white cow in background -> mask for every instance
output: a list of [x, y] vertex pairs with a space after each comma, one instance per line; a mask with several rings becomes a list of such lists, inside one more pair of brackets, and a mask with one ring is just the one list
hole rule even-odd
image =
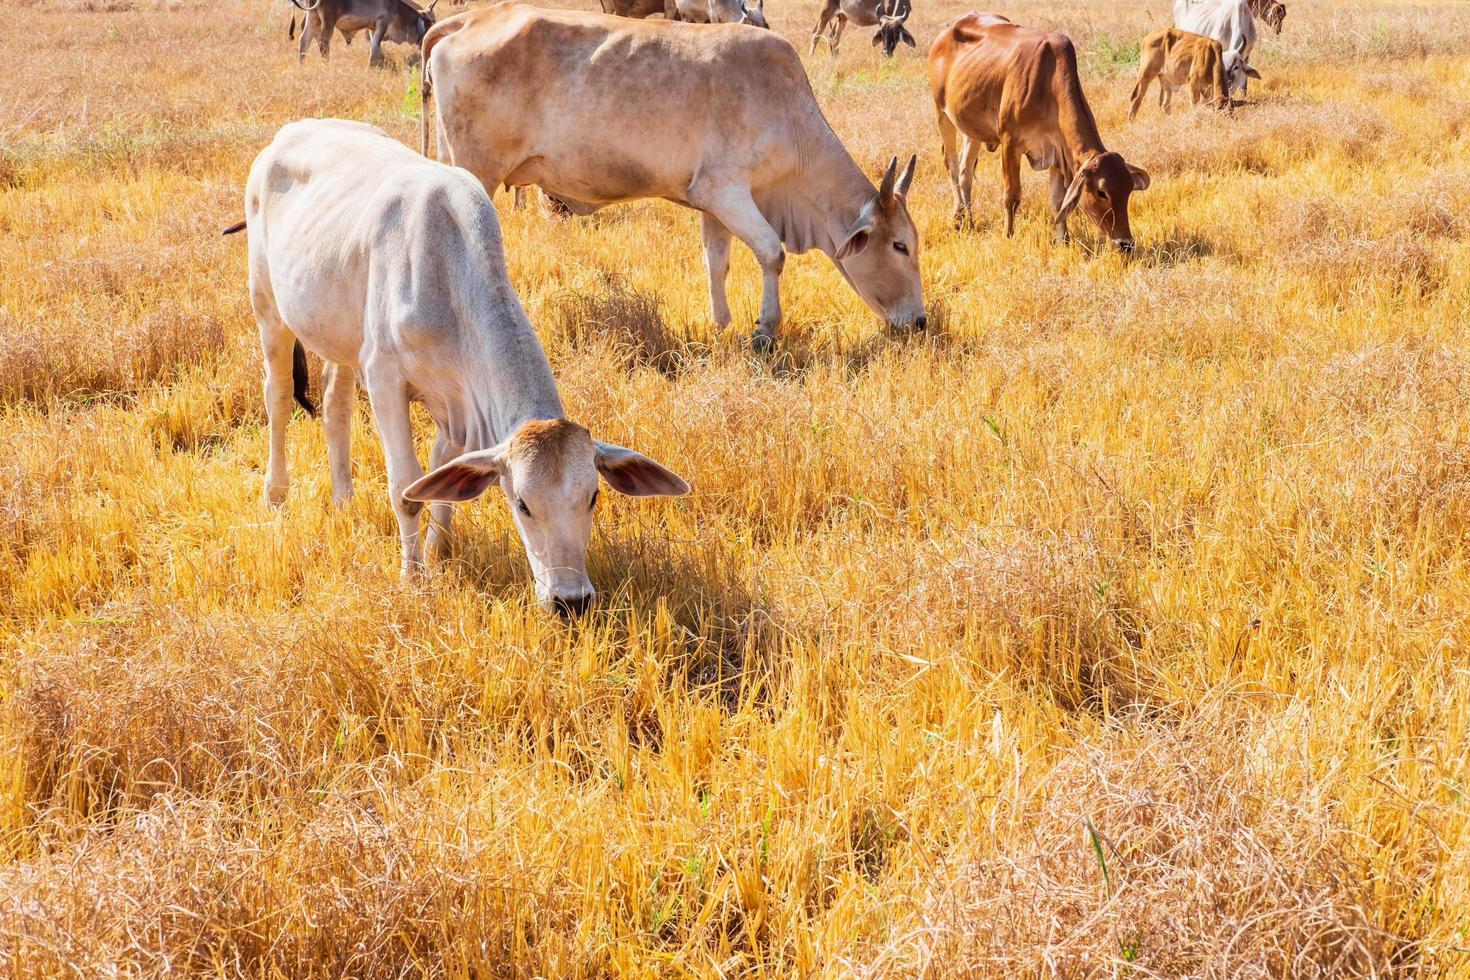
[[[293, 374], [305, 374], [300, 345], [325, 359], [324, 412], [333, 501], [351, 497], [349, 435], [357, 375], [362, 377], [384, 449], [393, 508], [399, 525], [404, 576], [422, 567], [419, 532], [421, 503], [435, 500], [427, 543], [431, 554], [441, 550], [449, 523], [449, 502], [469, 500], [498, 482], [512, 508], [512, 517], [527, 551], [541, 604], [567, 614], [581, 612], [595, 595], [584, 569], [599, 475], [621, 493], [680, 495], [689, 491], [684, 480], [640, 453], [592, 440], [587, 429], [567, 420], [547, 358], [507, 277], [498, 218], [482, 185], [466, 171], [427, 160], [377, 128], [344, 120], [309, 120], [286, 125], [253, 163], [244, 194], [249, 243], [249, 291], [264, 348], [270, 447], [265, 497], [277, 506], [287, 495], [285, 436], [293, 398]], [[415, 454], [408, 407], [414, 399], [424, 404], [438, 428], [427, 477]]]

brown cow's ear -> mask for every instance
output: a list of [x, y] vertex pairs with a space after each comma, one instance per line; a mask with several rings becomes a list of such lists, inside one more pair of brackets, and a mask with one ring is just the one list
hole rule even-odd
[[459, 502], [473, 499], [483, 493], [500, 478], [504, 471], [504, 445], [490, 449], [467, 453], [443, 465], [421, 478], [404, 490], [403, 495], [406, 500], [421, 502], [439, 501], [446, 502]]
[[1131, 165], [1126, 165], [1133, 178], [1133, 190], [1138, 191], [1146, 190], [1150, 186], [1151, 180], [1147, 172], [1141, 168]]
[[1078, 169], [1071, 182], [1058, 209], [1056, 217], [1060, 220], [1064, 220], [1079, 203], [1086, 175], [1086, 166]]

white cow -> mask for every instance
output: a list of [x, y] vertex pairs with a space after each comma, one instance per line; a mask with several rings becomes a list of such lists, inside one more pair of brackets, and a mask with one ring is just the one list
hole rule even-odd
[[1224, 68], [1232, 92], [1246, 92], [1249, 58], [1257, 40], [1257, 32], [1248, 0], [1174, 0], [1174, 25], [1180, 29], [1214, 39], [1220, 43], [1223, 50]]
[[[594, 596], [584, 568], [599, 474], [616, 490], [630, 495], [683, 495], [689, 488], [681, 478], [640, 453], [592, 440], [587, 429], [567, 420], [547, 358], [507, 277], [497, 214], [480, 183], [468, 172], [427, 160], [375, 127], [342, 120], [308, 120], [285, 125], [252, 165], [244, 195], [249, 244], [249, 289], [264, 351], [270, 447], [265, 498], [278, 507], [287, 496], [285, 434], [292, 407], [293, 373], [304, 373], [300, 345], [325, 359], [324, 414], [333, 501], [351, 497], [349, 431], [358, 375], [367, 391], [386, 459], [392, 505], [400, 528], [403, 574], [410, 577], [423, 566], [419, 535], [421, 503], [434, 500], [427, 545], [432, 555], [443, 550], [452, 501], [470, 500], [498, 481], [527, 551], [540, 603], [565, 613], [580, 612]], [[438, 427], [427, 477], [415, 454], [408, 407], [414, 399], [423, 403]]]
[[925, 326], [916, 231], [905, 202], [915, 163], [899, 174], [895, 157], [877, 187], [863, 174], [824, 118], [795, 48], [775, 32], [739, 25], [706, 25], [630, 19], [589, 11], [549, 9], [504, 2], [458, 14], [433, 28], [423, 41], [423, 151], [428, 154], [432, 94], [437, 103], [439, 157], [473, 172], [487, 188], [537, 185], [578, 214], [640, 198], [659, 198], [700, 210], [712, 312], [721, 327], [731, 321], [725, 288], [732, 235], [750, 246], [762, 270], [763, 288], [755, 346], [768, 347], [780, 321], [779, 279], [787, 251], [819, 250], [827, 254], [866, 304], [893, 326]]

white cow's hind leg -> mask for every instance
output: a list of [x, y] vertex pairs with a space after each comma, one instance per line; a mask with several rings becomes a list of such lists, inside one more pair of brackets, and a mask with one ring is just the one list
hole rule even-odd
[[327, 447], [331, 485], [332, 503], [343, 506], [352, 496], [351, 459], [350, 454], [351, 425], [356, 391], [356, 376], [353, 368], [328, 362], [324, 367], [323, 400], [323, 418]]
[[757, 326], [752, 338], [753, 347], [759, 351], [770, 350], [782, 317], [779, 293], [779, 278], [784, 265], [785, 254], [780, 238], [761, 213], [746, 188], [731, 186], [716, 192], [707, 207], [703, 202], [691, 202], [713, 216], [733, 235], [750, 247], [761, 267], [763, 280], [762, 300]]
[[726, 283], [730, 258], [731, 234], [719, 221], [709, 214], [701, 214], [701, 228], [713, 319], [716, 325], [722, 328], [728, 326], [731, 320], [726, 291]]
[[401, 572], [406, 579], [422, 570], [423, 562], [419, 536], [421, 503], [406, 500], [402, 493], [424, 473], [414, 451], [409, 413], [409, 401], [405, 384], [391, 372], [383, 372], [378, 376], [369, 365], [365, 370], [365, 380], [370, 402], [384, 451], [391, 504], [399, 525], [402, 556]]
[[[430, 560], [439, 560], [449, 555], [449, 537], [452, 514], [452, 503], [437, 502], [430, 506], [429, 527], [426, 537], [425, 550]], [[451, 442], [445, 429], [440, 427], [430, 455], [429, 471], [432, 472], [464, 452], [464, 447]]]

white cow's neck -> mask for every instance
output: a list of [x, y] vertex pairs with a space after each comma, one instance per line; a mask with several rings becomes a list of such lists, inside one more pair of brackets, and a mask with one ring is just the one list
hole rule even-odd
[[524, 312], [513, 296], [492, 305], [498, 308], [486, 316], [476, 317], [475, 328], [463, 331], [462, 355], [458, 369], [460, 394], [445, 406], [451, 438], [467, 452], [494, 447], [509, 438], [528, 420], [565, 418], [565, 413], [548, 359]]

